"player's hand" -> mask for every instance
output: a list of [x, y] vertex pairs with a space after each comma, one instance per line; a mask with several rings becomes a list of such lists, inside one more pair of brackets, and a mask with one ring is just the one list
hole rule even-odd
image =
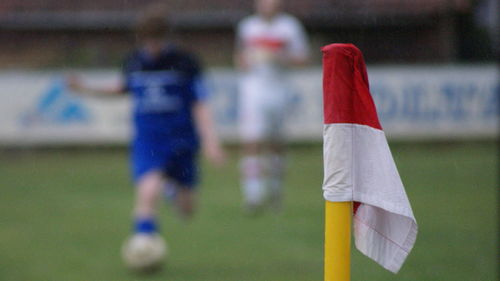
[[82, 90], [83, 88], [83, 84], [78, 76], [72, 74], [66, 77], [66, 83], [69, 88], [74, 91], [78, 92]]
[[220, 145], [217, 143], [211, 142], [203, 145], [203, 153], [206, 158], [212, 163], [216, 166], [219, 167], [225, 164], [226, 160], [226, 155], [224, 151]]

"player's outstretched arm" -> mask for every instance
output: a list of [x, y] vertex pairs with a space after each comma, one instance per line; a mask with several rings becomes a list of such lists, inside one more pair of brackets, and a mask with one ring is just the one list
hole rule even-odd
[[89, 85], [83, 82], [79, 77], [74, 75], [69, 75], [66, 80], [67, 84], [73, 91], [84, 94], [98, 96], [111, 96], [118, 95], [126, 93], [125, 87], [119, 84], [106, 86], [97, 86]]
[[218, 166], [224, 164], [225, 160], [225, 154], [221, 146], [217, 135], [216, 134], [215, 123], [209, 106], [205, 102], [199, 101], [194, 104], [193, 112], [196, 125], [201, 138], [202, 144], [202, 149], [205, 156], [213, 163]]

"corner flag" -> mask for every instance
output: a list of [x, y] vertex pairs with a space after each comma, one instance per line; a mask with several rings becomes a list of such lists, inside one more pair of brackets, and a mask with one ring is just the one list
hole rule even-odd
[[394, 273], [398, 272], [412, 248], [416, 239], [417, 231], [417, 224], [389, 148], [385, 135], [379, 122], [375, 106], [370, 93], [366, 67], [361, 51], [352, 44], [332, 44], [322, 48], [323, 54], [324, 126], [324, 179], [323, 188], [325, 201], [334, 202], [354, 202], [353, 212], [354, 238], [356, 247], [364, 254]]

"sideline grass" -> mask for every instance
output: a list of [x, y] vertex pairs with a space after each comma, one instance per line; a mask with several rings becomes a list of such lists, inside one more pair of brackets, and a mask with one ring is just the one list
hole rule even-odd
[[[287, 184], [286, 208], [282, 214], [270, 214], [255, 218], [243, 217], [240, 208], [236, 153], [232, 153], [227, 168], [217, 170], [203, 164], [203, 181], [200, 191], [198, 215], [190, 224], [179, 221], [168, 207], [162, 208], [162, 230], [170, 245], [171, 255], [165, 270], [158, 274], [150, 276], [132, 275], [123, 268], [118, 251], [129, 230], [129, 218], [132, 199], [132, 188], [129, 182], [126, 150], [117, 149], [87, 150], [56, 150], [0, 153], [0, 280], [11, 281], [15, 280], [86, 281], [93, 280], [256, 281], [305, 281], [322, 280], [323, 240], [323, 202], [320, 188], [322, 180], [322, 154], [320, 145], [293, 147], [290, 151]], [[357, 252], [353, 251], [352, 280], [364, 281], [419, 280], [496, 280], [497, 252], [498, 247], [497, 230], [498, 154], [494, 143], [463, 143], [459, 144], [396, 144], [391, 147], [419, 224], [419, 234], [415, 248], [397, 276], [387, 272]]]

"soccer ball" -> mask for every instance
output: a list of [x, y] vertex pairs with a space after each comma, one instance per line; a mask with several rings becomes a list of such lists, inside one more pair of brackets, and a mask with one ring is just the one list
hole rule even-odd
[[122, 250], [122, 257], [127, 267], [132, 270], [141, 272], [152, 271], [160, 269], [166, 257], [168, 250], [165, 240], [158, 234], [136, 234], [127, 240], [124, 244]]

